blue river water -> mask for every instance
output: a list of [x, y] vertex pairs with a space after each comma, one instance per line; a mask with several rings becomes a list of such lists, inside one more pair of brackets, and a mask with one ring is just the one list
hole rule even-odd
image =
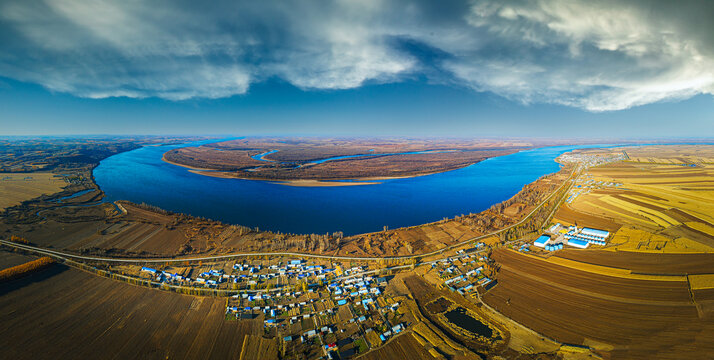
[[108, 201], [127, 200], [137, 203], [145, 202], [172, 211], [268, 230], [295, 233], [322, 233], [342, 231], [347, 235], [381, 230], [385, 225], [391, 228], [416, 225], [462, 214], [479, 212], [514, 195], [526, 184], [533, 182], [541, 176], [558, 171], [561, 166], [553, 160], [562, 153], [578, 148], [603, 147], [596, 145], [546, 147], [488, 159], [461, 169], [419, 177], [387, 180], [375, 185], [324, 187], [293, 187], [262, 181], [217, 178], [190, 173], [186, 168], [162, 162], [162, 153], [175, 148], [200, 145], [223, 140], [210, 140], [178, 145], [149, 146], [115, 155], [103, 160], [94, 171], [95, 181], [105, 193]]

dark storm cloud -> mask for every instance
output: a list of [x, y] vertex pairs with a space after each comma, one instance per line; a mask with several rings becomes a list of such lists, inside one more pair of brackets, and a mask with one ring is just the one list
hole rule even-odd
[[118, 96], [137, 97], [154, 96], [173, 100], [225, 97], [246, 92], [252, 84], [275, 76], [303, 89], [344, 89], [358, 87], [368, 82], [392, 82], [420, 74], [434, 80], [491, 92], [522, 102], [556, 103], [597, 111], [622, 109], [667, 99], [680, 99], [714, 91], [714, 46], [712, 42], [714, 2], [662, 1], [623, 2], [619, 1], [356, 1], [244, 2], [56, 0], [45, 1], [0, 2], [0, 76], [41, 84], [51, 90], [95, 98]]

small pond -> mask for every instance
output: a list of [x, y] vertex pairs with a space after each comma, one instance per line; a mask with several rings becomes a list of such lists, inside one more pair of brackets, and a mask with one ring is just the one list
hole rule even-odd
[[467, 331], [489, 338], [492, 337], [493, 333], [492, 329], [478, 320], [468, 315], [465, 309], [461, 307], [455, 309], [445, 313], [446, 318], [452, 323]]

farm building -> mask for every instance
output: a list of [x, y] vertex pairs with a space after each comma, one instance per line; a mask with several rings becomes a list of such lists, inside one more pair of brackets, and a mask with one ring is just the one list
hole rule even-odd
[[578, 248], [584, 249], [588, 247], [589, 246], [589, 242], [583, 240], [577, 239], [572, 239], [568, 240], [568, 245]]
[[557, 223], [555, 224], [549, 228], [549, 232], [554, 234], [558, 232], [561, 228], [561, 224], [559, 223]]
[[590, 244], [601, 245], [605, 245], [606, 243], [605, 239], [609, 236], [609, 232], [602, 230], [587, 228], [578, 229], [576, 226], [571, 226], [568, 231], [564, 236], [570, 243], [574, 240], [578, 240], [578, 242], [585, 242]]
[[583, 228], [580, 233], [582, 235], [598, 238], [605, 239], [609, 236], [609, 232], [607, 231], [589, 228]]
[[557, 243], [555, 244], [548, 244], [545, 246], [545, 250], [550, 251], [554, 251], [563, 249], [563, 244], [561, 243]]
[[537, 239], [535, 240], [534, 244], [535, 246], [544, 248], [545, 247], [547, 242], [550, 241], [550, 236], [546, 235], [542, 235]]

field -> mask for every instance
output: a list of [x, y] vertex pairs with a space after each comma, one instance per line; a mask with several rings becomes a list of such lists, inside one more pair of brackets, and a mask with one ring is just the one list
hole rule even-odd
[[612, 358], [630, 358], [634, 359], [679, 357], [700, 358], [714, 351], [714, 345], [708, 339], [714, 338], [714, 314], [708, 308], [714, 294], [700, 293], [696, 304], [692, 299], [686, 278], [669, 279], [665, 281], [645, 280], [620, 276], [609, 276], [560, 265], [535, 257], [504, 249], [493, 252], [493, 257], [500, 266], [497, 278], [499, 283], [483, 297], [484, 301], [505, 315], [528, 327], [560, 342], [589, 346]]
[[[367, 179], [412, 176], [447, 171], [470, 165], [490, 157], [504, 155], [532, 146], [531, 143], [504, 141], [440, 139], [399, 139], [287, 138], [248, 138], [201, 146], [175, 149], [164, 154], [164, 160], [171, 163], [196, 169], [221, 170], [208, 172], [197, 171], [200, 175], [283, 181], [306, 180]], [[295, 181], [292, 185], [316, 184]], [[318, 161], [335, 157], [345, 157], [322, 162]]]
[[136, 287], [71, 269], [63, 268], [59, 265], [50, 270], [8, 283], [0, 284], [0, 306], [3, 310], [0, 314], [0, 344], [5, 358], [24, 359], [89, 358], [96, 359], [131, 358], [157, 359], [176, 358], [239, 358], [245, 334], [262, 334], [262, 321], [224, 321], [225, 299], [215, 298], [199, 298]]
[[649, 274], [703, 274], [714, 273], [714, 254], [709, 253], [689, 254], [664, 254], [641, 252], [620, 251], [614, 252], [602, 250], [590, 250], [584, 251], [567, 249], [557, 252], [554, 256], [589, 264], [593, 264], [615, 268], [632, 270], [631, 272]]
[[4, 251], [0, 251], [0, 270], [23, 264], [27, 262], [35, 259], [35, 257], [30, 256], [12, 252]]
[[714, 146], [710, 145], [679, 145], [675, 146], [667, 145], [652, 145], [648, 146], [636, 147], [627, 149], [628, 156], [632, 162], [667, 164], [691, 164], [714, 163]]
[[0, 173], [0, 211], [8, 207], [19, 204], [23, 201], [32, 199], [44, 194], [53, 194], [61, 191], [67, 184], [62, 177], [56, 174], [48, 172], [37, 172], [33, 173]]
[[420, 360], [443, 359], [443, 356], [439, 356], [439, 352], [436, 352], [435, 356], [426, 349], [420, 344], [412, 333], [406, 333], [389, 341], [387, 345], [369, 352], [363, 356], [359, 357], [360, 359], [371, 360], [388, 360], [407, 359]]
[[277, 341], [274, 339], [267, 339], [257, 335], [246, 335], [240, 354], [240, 360], [259, 360], [278, 359], [278, 354]]
[[714, 252], [714, 165], [710, 164], [714, 156], [714, 146], [699, 145], [695, 146], [651, 146], [611, 149], [612, 152], [625, 152], [629, 157], [626, 161], [593, 167], [576, 179], [576, 187], [572, 190], [573, 200], [557, 212], [554, 220], [566, 224], [575, 224], [605, 229], [616, 233], [607, 249], [667, 253]]

